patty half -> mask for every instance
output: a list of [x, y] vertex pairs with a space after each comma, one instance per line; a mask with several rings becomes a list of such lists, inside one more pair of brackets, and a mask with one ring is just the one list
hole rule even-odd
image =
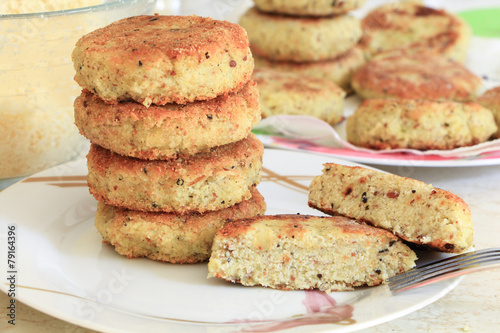
[[309, 206], [328, 214], [345, 216], [362, 221], [387, 230], [407, 241], [424, 247], [443, 252], [460, 253], [469, 249], [473, 244], [473, 226], [470, 209], [466, 203], [456, 195], [417, 180], [360, 167], [351, 167], [333, 163], [326, 163], [321, 175], [315, 177], [311, 183], [309, 197]]
[[351, 290], [357, 286], [373, 286], [381, 284], [388, 278], [408, 270], [415, 265], [416, 256], [414, 252], [394, 235], [387, 231], [369, 226], [344, 217], [328, 217], [292, 215], [272, 215], [234, 221], [224, 226], [215, 236], [208, 266], [209, 277], [215, 277], [248, 286], [258, 285], [284, 290], [307, 289], [318, 289], [325, 292]]

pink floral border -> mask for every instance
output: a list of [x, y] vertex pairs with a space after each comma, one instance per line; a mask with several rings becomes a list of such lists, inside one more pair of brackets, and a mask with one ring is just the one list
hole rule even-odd
[[[252, 325], [239, 330], [242, 332], [274, 332], [301, 326], [325, 324], [351, 325], [357, 322], [352, 319], [354, 308], [351, 304], [343, 304], [339, 305], [332, 297], [325, 293], [315, 290], [305, 291], [305, 298], [302, 302], [306, 309], [307, 313], [287, 319], [261, 323], [254, 321], [248, 321], [247, 323]], [[241, 323], [243, 321], [234, 321]]]
[[383, 153], [371, 154], [367, 152], [353, 150], [346, 148], [338, 148], [318, 145], [308, 141], [285, 138], [274, 136], [266, 136], [271, 142], [270, 146], [281, 147], [290, 149], [303, 150], [318, 153], [335, 155], [336, 156], [364, 158], [385, 160], [410, 161], [462, 161], [498, 159], [500, 165], [500, 150], [493, 151], [473, 156], [465, 157], [446, 157], [438, 155], [417, 155], [409, 153], [399, 153], [393, 152], [385, 154]]

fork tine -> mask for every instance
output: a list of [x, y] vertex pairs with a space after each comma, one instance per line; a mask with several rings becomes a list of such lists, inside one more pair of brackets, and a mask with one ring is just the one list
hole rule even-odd
[[485, 255], [491, 253], [500, 253], [500, 248], [489, 248], [485, 249], [473, 251], [472, 251], [449, 257], [445, 258], [429, 263], [425, 264], [419, 267], [425, 267], [434, 265], [438, 263], [443, 262], [453, 261], [460, 260], [467, 257], [481, 255]]
[[496, 265], [500, 265], [500, 261], [493, 262], [489, 261], [481, 264], [476, 264], [465, 267], [460, 267], [443, 273], [435, 274], [431, 276], [422, 277], [417, 279], [406, 281], [402, 281], [398, 283], [394, 284], [389, 284], [389, 288], [392, 292], [396, 292], [405, 290], [432, 283], [446, 279], [452, 277], [462, 275], [481, 270], [492, 268], [491, 266]]
[[451, 269], [460, 265], [466, 265], [469, 263], [477, 263], [481, 260], [487, 260], [485, 261], [494, 260], [500, 258], [500, 252], [497, 253], [489, 252], [487, 253], [478, 254], [474, 254], [467, 256], [461, 256], [462, 260], [458, 260], [452, 257], [448, 260], [447, 259], [420, 267], [399, 275], [391, 279], [392, 282], [396, 282], [402, 280], [406, 280], [421, 276], [427, 274], [431, 274], [436, 271], [439, 271], [447, 269]]
[[[441, 280], [440, 277], [444, 277], [450, 275], [456, 276], [457, 275], [461, 275], [480, 268], [484, 268], [496, 264], [500, 264], [500, 256], [493, 258], [485, 258], [463, 264], [457, 265], [443, 269], [439, 269], [425, 273], [426, 274], [416, 275], [407, 279], [392, 283], [390, 286], [390, 290], [398, 290], [407, 289], [407, 287], [432, 279], [433, 280]], [[462, 272], [462, 274], [453, 274], [458, 272]]]
[[461, 263], [463, 263], [481, 258], [485, 258], [494, 257], [500, 255], [500, 248], [494, 248], [492, 249], [480, 250], [466, 253], [446, 258], [423, 265], [403, 273], [390, 278], [389, 280], [395, 282], [400, 280], [407, 279], [414, 275], [419, 275], [428, 271], [431, 271], [437, 268], [443, 267], [447, 267]]
[[487, 248], [489, 249], [485, 249], [473, 251], [441, 259], [437, 261], [420, 266], [419, 268], [422, 268], [437, 265], [435, 264], [451, 262], [460, 261], [467, 258], [472, 258], [480, 256], [492, 254], [492, 255], [496, 254], [500, 254], [500, 248]]
[[447, 258], [415, 268], [407, 272], [390, 278], [386, 281], [391, 291], [401, 291], [439, 281], [450, 277], [457, 276], [488, 268], [492, 265], [500, 264], [500, 248], [493, 248], [489, 249], [475, 251]]
[[436, 277], [411, 284], [403, 284], [395, 286], [389, 286], [390, 291], [394, 293], [395, 292], [399, 292], [418, 287], [424, 286], [433, 283], [441, 281], [449, 278], [456, 277], [467, 274], [483, 270], [490, 269], [492, 265], [499, 265], [500, 268], [500, 262], [492, 263], [490, 261], [490, 265], [479, 266], [475, 266], [471, 268], [459, 270], [454, 271], [447, 274], [436, 276]]

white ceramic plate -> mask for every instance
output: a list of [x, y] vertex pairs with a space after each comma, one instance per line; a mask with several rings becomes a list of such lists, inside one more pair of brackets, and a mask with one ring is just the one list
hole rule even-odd
[[[385, 286], [359, 289], [353, 292], [336, 292], [329, 294], [307, 291], [281, 291], [257, 287], [245, 287], [214, 279], [207, 279], [206, 264], [178, 265], [156, 262], [145, 259], [127, 259], [119, 255], [108, 245], [101, 243], [101, 238], [93, 225], [96, 203], [89, 193], [85, 183], [86, 168], [84, 159], [57, 167], [31, 177], [0, 192], [0, 204], [1, 268], [3, 276], [12, 271], [16, 280], [15, 290], [17, 299], [45, 313], [81, 326], [105, 332], [193, 332], [274, 331], [291, 329], [295, 332], [350, 332], [385, 322], [407, 314], [425, 306], [445, 295], [459, 283], [460, 277], [394, 295]], [[328, 157], [288, 151], [267, 149], [264, 155], [264, 167], [263, 180], [258, 187], [268, 203], [268, 214], [288, 213], [319, 214], [307, 206], [307, 188], [313, 176], [320, 175], [323, 162], [335, 162], [351, 165], [355, 164]], [[14, 224], [16, 233], [14, 267], [7, 267], [7, 229]], [[11, 287], [5, 279], [0, 287], [5, 293]], [[427, 255], [435, 259], [441, 255], [431, 253]]]

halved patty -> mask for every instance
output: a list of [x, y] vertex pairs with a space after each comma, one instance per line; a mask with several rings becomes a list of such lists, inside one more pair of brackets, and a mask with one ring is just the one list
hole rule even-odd
[[328, 292], [346, 290], [351, 290], [357, 286], [372, 286], [382, 284], [388, 278], [411, 268], [415, 265], [416, 256], [414, 252], [393, 234], [387, 231], [362, 224], [344, 217], [324, 217], [304, 215], [272, 215], [234, 221], [224, 226], [215, 236], [208, 266], [209, 277], [215, 277], [248, 286], [259, 285], [283, 290], [308, 289], [317, 289]]
[[329, 214], [345, 216], [369, 223], [377, 227], [386, 229], [405, 240], [435, 250], [444, 252], [459, 253], [468, 250], [473, 244], [473, 224], [469, 207], [463, 200], [456, 195], [417, 180], [360, 167], [351, 167], [333, 163], [326, 163], [321, 175], [315, 177], [310, 185], [309, 206]]

